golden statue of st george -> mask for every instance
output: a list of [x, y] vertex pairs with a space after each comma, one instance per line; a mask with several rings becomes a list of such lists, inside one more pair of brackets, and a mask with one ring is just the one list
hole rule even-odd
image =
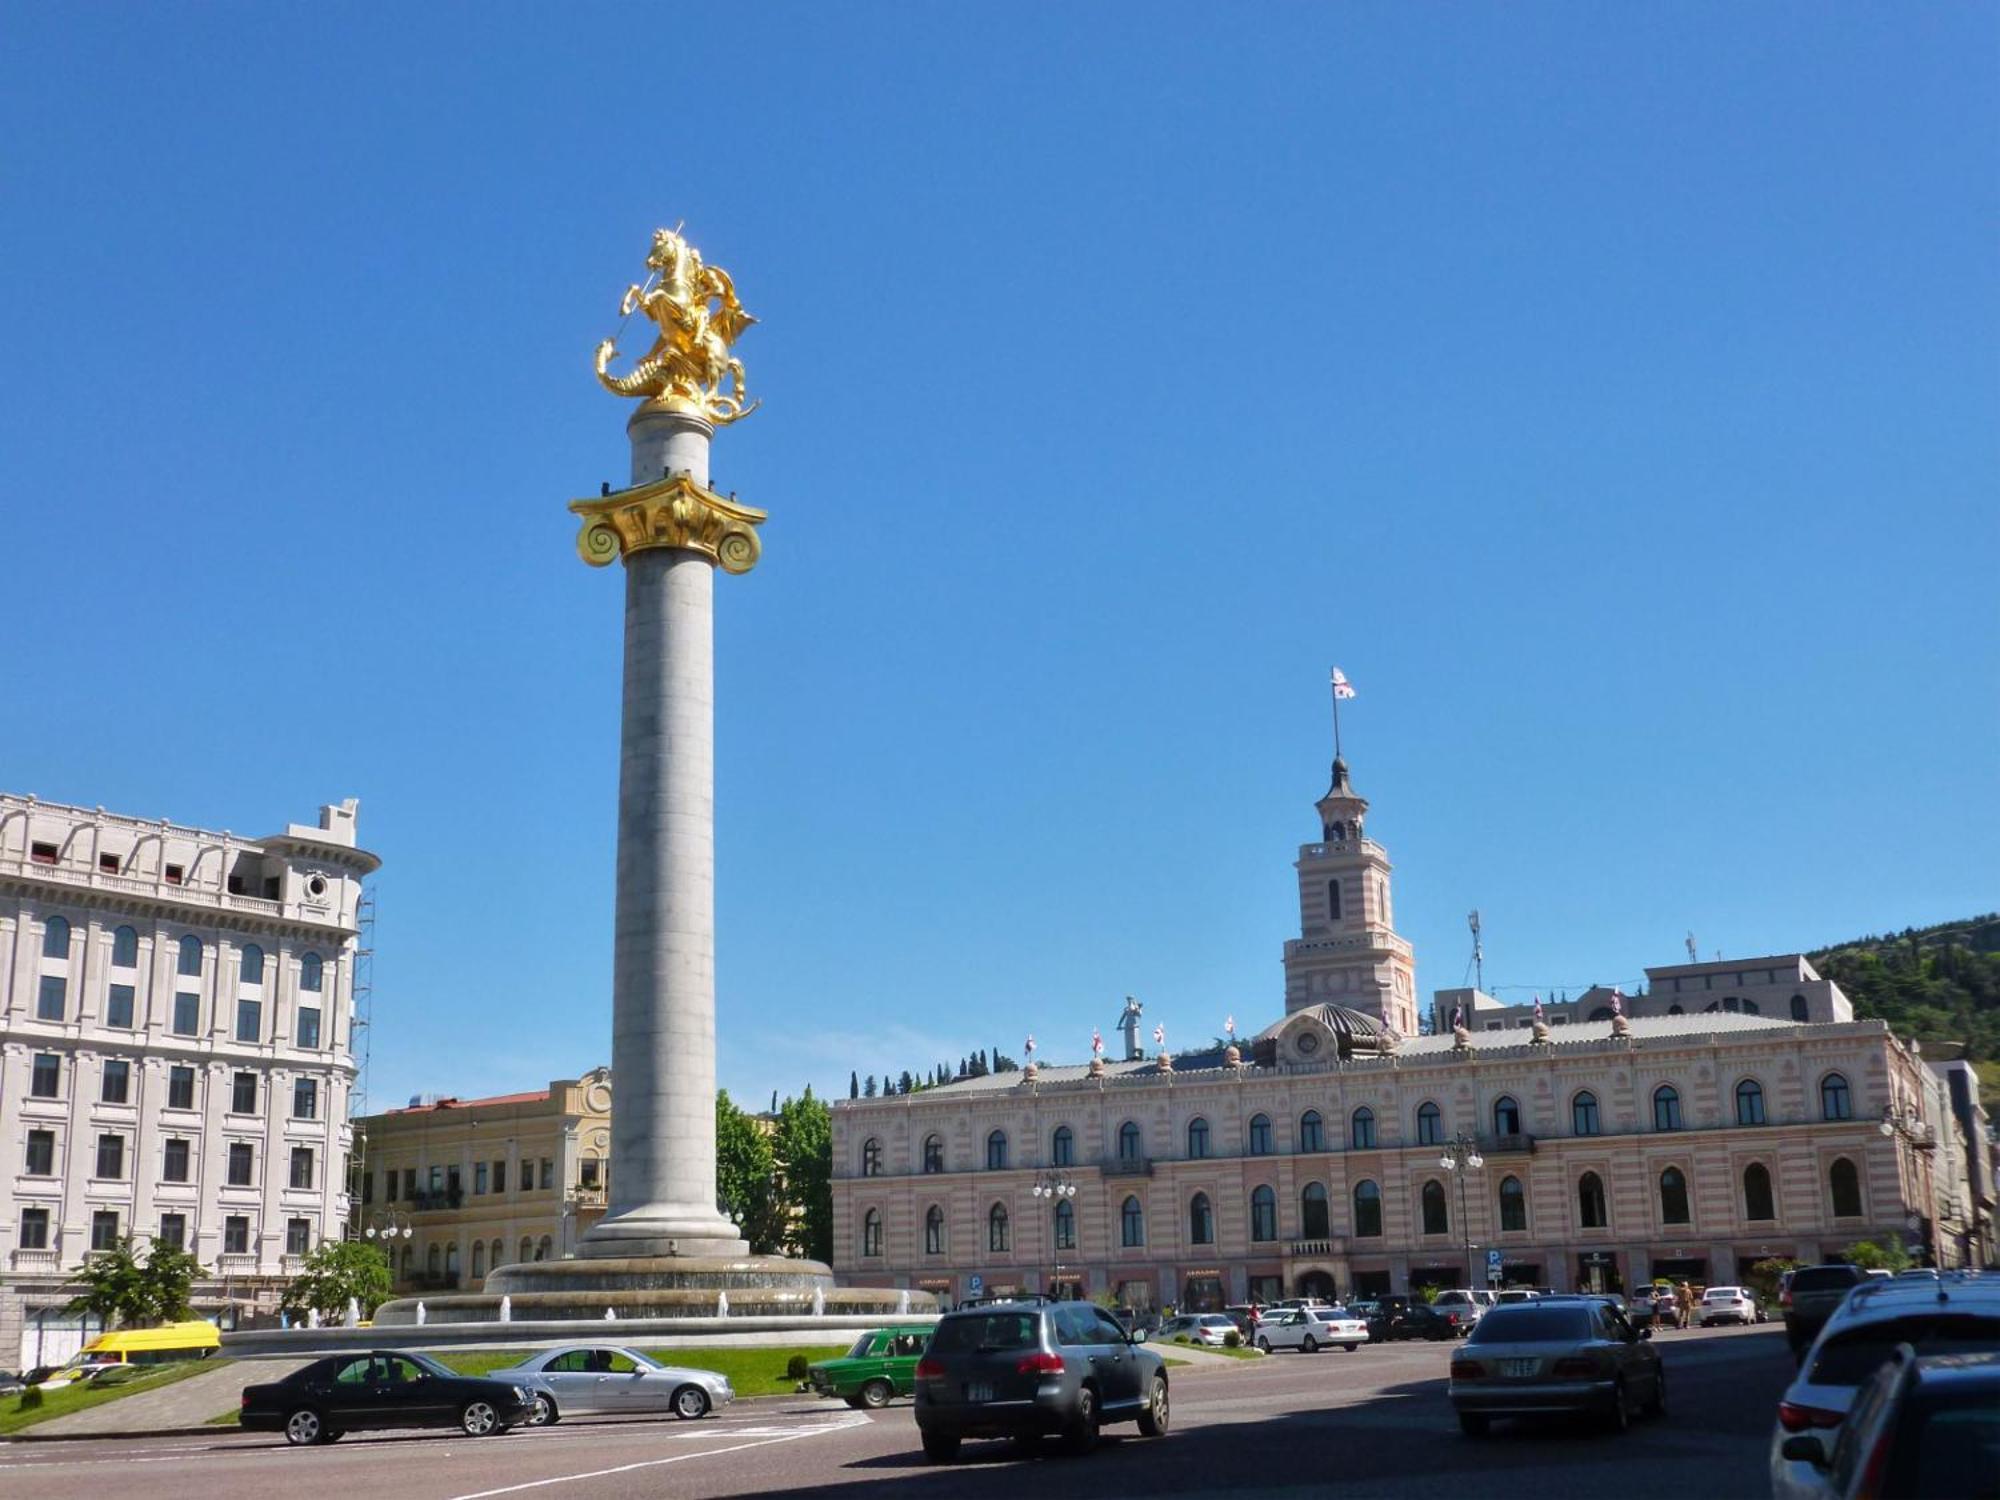
[[621, 315], [642, 311], [658, 331], [652, 347], [625, 376], [613, 376], [608, 369], [617, 352], [615, 337], [602, 340], [595, 353], [595, 371], [602, 387], [621, 397], [646, 397], [649, 404], [694, 414], [717, 426], [732, 423], [755, 409], [759, 402], [746, 402], [744, 368], [731, 351], [735, 342], [756, 320], [743, 309], [729, 275], [720, 267], [708, 264], [677, 230], [656, 229], [646, 264], [653, 273], [644, 285], [629, 285], [621, 302]]

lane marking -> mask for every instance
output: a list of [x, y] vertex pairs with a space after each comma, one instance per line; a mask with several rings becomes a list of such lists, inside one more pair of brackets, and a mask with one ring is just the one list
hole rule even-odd
[[491, 1497], [559, 1484], [604, 1478], [700, 1458], [719, 1456], [795, 1441], [805, 1438], [871, 1425], [865, 1416], [851, 1420], [723, 1448], [640, 1461], [598, 1470], [550, 1477], [456, 1496], [452, 1500], [486, 1500]]

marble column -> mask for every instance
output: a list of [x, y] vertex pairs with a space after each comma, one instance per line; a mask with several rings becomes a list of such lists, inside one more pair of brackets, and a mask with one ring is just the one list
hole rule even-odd
[[[579, 1254], [591, 1257], [744, 1255], [748, 1244], [716, 1206], [715, 1117], [713, 560], [679, 547], [652, 547], [626, 556], [624, 668], [617, 842], [612, 1061], [614, 1088], [608, 1212], [579, 1243]], [[706, 488], [712, 426], [690, 414], [641, 407], [628, 424], [634, 486], [684, 472]]]

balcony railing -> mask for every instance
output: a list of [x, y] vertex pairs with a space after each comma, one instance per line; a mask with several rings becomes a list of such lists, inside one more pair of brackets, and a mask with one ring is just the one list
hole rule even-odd
[[215, 1271], [216, 1275], [231, 1276], [257, 1275], [260, 1270], [260, 1260], [258, 1254], [245, 1252], [226, 1252], [217, 1256]]
[[1148, 1157], [1117, 1156], [1108, 1159], [1102, 1164], [1101, 1172], [1105, 1177], [1153, 1176], [1153, 1161]]
[[1509, 1134], [1487, 1135], [1480, 1138], [1480, 1149], [1488, 1155], [1534, 1154], [1536, 1150], [1536, 1137], [1523, 1131]]
[[58, 1251], [45, 1249], [17, 1249], [12, 1254], [12, 1264], [15, 1270], [38, 1272], [51, 1272], [61, 1269], [60, 1255]]
[[1288, 1245], [1287, 1254], [1297, 1257], [1329, 1257], [1345, 1253], [1344, 1239], [1329, 1237], [1293, 1239]]
[[409, 1201], [411, 1208], [419, 1212], [455, 1210], [462, 1206], [464, 1194], [462, 1188], [443, 1188], [445, 1189], [419, 1191]]

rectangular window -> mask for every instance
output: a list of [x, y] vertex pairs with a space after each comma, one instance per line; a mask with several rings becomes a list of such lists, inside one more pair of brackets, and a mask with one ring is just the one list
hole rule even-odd
[[580, 1164], [580, 1186], [586, 1189], [595, 1190], [601, 1186], [601, 1162], [597, 1157], [583, 1157]]
[[125, 1104], [129, 1102], [130, 1079], [130, 1062], [122, 1059], [111, 1059], [104, 1062], [102, 1071], [100, 1101], [109, 1104]]
[[296, 1045], [301, 1048], [315, 1050], [321, 1048], [321, 1012], [318, 1007], [300, 1006], [297, 1015], [297, 1026]]
[[159, 1244], [177, 1250], [184, 1250], [186, 1246], [186, 1216], [179, 1213], [167, 1213], [162, 1215], [158, 1233], [156, 1238]]
[[303, 1256], [310, 1253], [311, 1221], [304, 1218], [292, 1218], [287, 1220], [286, 1245], [286, 1255]]
[[428, 1188], [430, 1193], [434, 1195], [442, 1192], [444, 1187], [443, 1172], [442, 1166], [434, 1165], [428, 1169]]
[[53, 1176], [54, 1131], [38, 1129], [27, 1131], [24, 1169], [25, 1174], [33, 1176]]
[[55, 1100], [60, 1095], [61, 1061], [58, 1055], [45, 1053], [35, 1055], [31, 1074], [30, 1097]]
[[295, 1147], [291, 1149], [289, 1186], [296, 1189], [309, 1189], [313, 1187], [314, 1151], [308, 1147]]
[[184, 1138], [168, 1138], [164, 1144], [162, 1180], [171, 1183], [187, 1183], [190, 1179], [190, 1142]]
[[417, 1185], [416, 1172], [414, 1168], [404, 1168], [403, 1173], [403, 1200], [408, 1201], [414, 1201], [417, 1195]]
[[225, 1216], [223, 1253], [238, 1254], [249, 1253], [249, 1221], [247, 1216], [239, 1215]]
[[482, 1195], [487, 1193], [489, 1189], [489, 1165], [484, 1161], [474, 1164], [474, 1183], [473, 1190], [476, 1195]]
[[197, 992], [177, 992], [174, 998], [171, 1030], [174, 1035], [191, 1037], [198, 1034], [200, 1001]]
[[295, 1119], [308, 1120], [317, 1119], [318, 1081], [312, 1078], [295, 1079], [292, 1115]]
[[118, 1134], [104, 1134], [99, 1137], [97, 1149], [96, 1177], [105, 1180], [121, 1180], [124, 1175], [124, 1158], [125, 1138]]
[[235, 1039], [240, 1042], [254, 1043], [261, 1040], [261, 1001], [240, 997], [237, 1003]]
[[231, 1111], [238, 1114], [256, 1114], [258, 1106], [258, 1075], [252, 1072], [239, 1071], [233, 1075]]
[[44, 1250], [48, 1249], [49, 1225], [49, 1209], [42, 1207], [29, 1207], [22, 1210], [19, 1228], [19, 1247], [25, 1250]]
[[505, 1160], [496, 1160], [493, 1164], [492, 1174], [493, 1188], [494, 1193], [503, 1193], [507, 1192], [508, 1165]]
[[462, 1176], [461, 1169], [457, 1166], [452, 1166], [447, 1169], [446, 1180], [446, 1189], [448, 1194], [456, 1196], [462, 1193]]
[[249, 1143], [235, 1142], [229, 1145], [227, 1157], [227, 1183], [233, 1186], [253, 1186], [254, 1174], [254, 1149]]
[[170, 1068], [169, 1073], [167, 1107], [177, 1109], [192, 1109], [194, 1105], [195, 1070], [191, 1066], [175, 1065]]
[[101, 853], [98, 857], [98, 867], [101, 872], [115, 875], [120, 872], [120, 860], [118, 855], [110, 853]]
[[164, 880], [166, 884], [178, 885], [182, 884], [184, 879], [184, 868], [181, 864], [169, 863], [164, 866]]
[[36, 1018], [46, 1021], [60, 1021], [64, 1019], [66, 1007], [66, 977], [59, 975], [41, 975]]
[[90, 1248], [94, 1251], [114, 1249], [120, 1237], [119, 1228], [119, 1216], [117, 1211], [101, 1211], [93, 1212], [92, 1219]]
[[543, 1190], [552, 1190], [554, 1186], [554, 1160], [549, 1158], [541, 1158], [540, 1163], [540, 1174], [539, 1187]]
[[372, 1204], [374, 1200], [374, 1188], [375, 1176], [373, 1171], [362, 1173], [361, 1182], [361, 1200], [364, 1205]]
[[58, 848], [54, 843], [40, 842], [32, 842], [31, 847], [31, 862], [38, 864], [55, 865], [58, 861]]
[[135, 1002], [135, 987], [127, 984], [111, 984], [108, 990], [106, 1014], [106, 1024], [112, 1028], [131, 1029], [134, 1024]]

